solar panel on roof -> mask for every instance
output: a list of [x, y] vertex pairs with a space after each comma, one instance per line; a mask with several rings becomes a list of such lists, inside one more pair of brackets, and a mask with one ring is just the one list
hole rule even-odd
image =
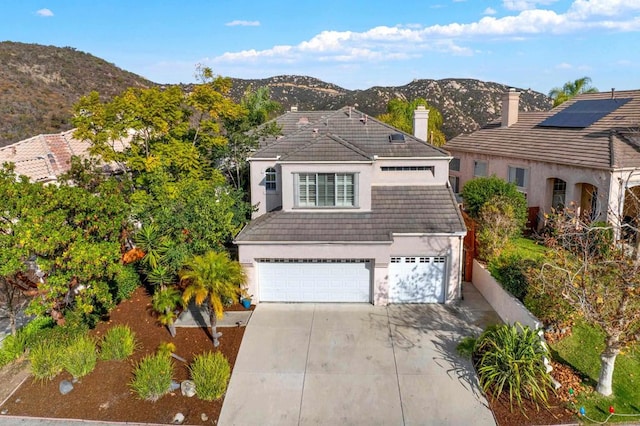
[[540, 127], [584, 128], [589, 126], [617, 109], [631, 100], [631, 98], [622, 98], [620, 99], [609, 99], [587, 100], [578, 101], [555, 114], [549, 117], [539, 124]]

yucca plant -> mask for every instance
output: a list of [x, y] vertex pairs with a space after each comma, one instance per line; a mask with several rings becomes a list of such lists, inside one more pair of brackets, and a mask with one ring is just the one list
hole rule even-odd
[[534, 329], [516, 324], [514, 325], [499, 325], [488, 328], [478, 339], [475, 351], [478, 358], [476, 366], [481, 386], [485, 392], [490, 391], [493, 399], [497, 398], [504, 392], [508, 392], [511, 410], [514, 402], [522, 409], [523, 399], [528, 399], [538, 406], [539, 402], [546, 406], [548, 398], [548, 391], [552, 386], [551, 379], [546, 370], [544, 359], [549, 356], [548, 350]]
[[198, 398], [208, 401], [216, 400], [222, 397], [226, 391], [231, 372], [231, 367], [226, 357], [221, 352], [205, 352], [207, 353], [195, 356], [193, 361], [189, 368], [192, 378], [194, 382]]
[[116, 325], [107, 331], [102, 340], [100, 354], [101, 359], [106, 360], [119, 360], [124, 359], [133, 354], [137, 346], [135, 334], [128, 325]]

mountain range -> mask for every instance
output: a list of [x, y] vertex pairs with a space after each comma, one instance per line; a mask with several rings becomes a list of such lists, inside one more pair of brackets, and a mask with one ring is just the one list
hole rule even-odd
[[[71, 129], [71, 107], [80, 97], [94, 90], [108, 99], [131, 87], [147, 88], [162, 85], [124, 70], [104, 60], [71, 47], [57, 47], [6, 41], [0, 43], [0, 147], [42, 133], [54, 133]], [[337, 109], [348, 104], [367, 114], [375, 116], [385, 112], [388, 101], [394, 98], [409, 100], [421, 97], [443, 114], [443, 131], [448, 138], [477, 129], [500, 115], [502, 94], [509, 89], [509, 85], [470, 79], [417, 79], [403, 86], [391, 87], [376, 86], [365, 90], [351, 90], [307, 76], [283, 75], [262, 79], [250, 80], [233, 78], [232, 98], [238, 101], [249, 87], [269, 86], [272, 100], [279, 102], [285, 111], [296, 105], [299, 110]], [[521, 92], [520, 111], [548, 110], [552, 101], [544, 94], [528, 89], [516, 88]]]

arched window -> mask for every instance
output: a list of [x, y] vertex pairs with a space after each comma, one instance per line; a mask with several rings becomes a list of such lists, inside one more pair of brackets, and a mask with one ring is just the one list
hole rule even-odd
[[266, 190], [271, 191], [275, 191], [276, 189], [276, 170], [273, 168], [267, 168], [265, 174], [265, 184]]

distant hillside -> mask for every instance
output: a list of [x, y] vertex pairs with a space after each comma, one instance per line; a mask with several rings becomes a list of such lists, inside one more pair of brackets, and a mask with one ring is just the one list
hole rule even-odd
[[[71, 129], [71, 107], [80, 97], [96, 89], [103, 97], [112, 97], [130, 87], [151, 87], [157, 84], [120, 68], [99, 58], [68, 47], [63, 48], [12, 42], [0, 42], [0, 146], [43, 133], [53, 133]], [[346, 105], [356, 105], [359, 110], [373, 116], [384, 112], [388, 101], [396, 97], [409, 100], [421, 97], [442, 111], [444, 119], [443, 131], [448, 138], [476, 129], [500, 115], [502, 93], [508, 90], [509, 86], [497, 83], [466, 79], [416, 80], [406, 85], [397, 87], [373, 87], [366, 90], [349, 90], [308, 76], [277, 76], [266, 79], [256, 80], [233, 79], [232, 96], [237, 102], [248, 87], [270, 86], [272, 98], [282, 104], [286, 111], [295, 104], [301, 110], [336, 109]], [[543, 94], [529, 90], [518, 89], [522, 92], [520, 109], [526, 111], [545, 110], [551, 107], [551, 100]]]
[[155, 84], [132, 73], [120, 69], [114, 65], [92, 55], [78, 51], [69, 47], [64, 48], [12, 42], [0, 42], [0, 146], [42, 133], [51, 133], [70, 129], [71, 107], [82, 96], [94, 90], [107, 97], [113, 96], [132, 86], [149, 87]]
[[[388, 101], [394, 98], [409, 100], [424, 98], [432, 105], [439, 109], [443, 115], [443, 131], [448, 139], [460, 134], [473, 131], [501, 115], [502, 95], [511, 87], [503, 84], [469, 79], [415, 80], [407, 85], [396, 87], [374, 87], [364, 90], [350, 90], [306, 76], [277, 76], [266, 79], [256, 80], [234, 79], [233, 98], [239, 99], [248, 86], [257, 87], [267, 85], [270, 89], [273, 99], [281, 103], [286, 110], [295, 105], [301, 110], [336, 109], [346, 105], [357, 105], [358, 109], [370, 115], [375, 116], [385, 112]], [[551, 99], [545, 95], [528, 89], [517, 88], [522, 93], [520, 97], [520, 111], [547, 110], [551, 108]]]

